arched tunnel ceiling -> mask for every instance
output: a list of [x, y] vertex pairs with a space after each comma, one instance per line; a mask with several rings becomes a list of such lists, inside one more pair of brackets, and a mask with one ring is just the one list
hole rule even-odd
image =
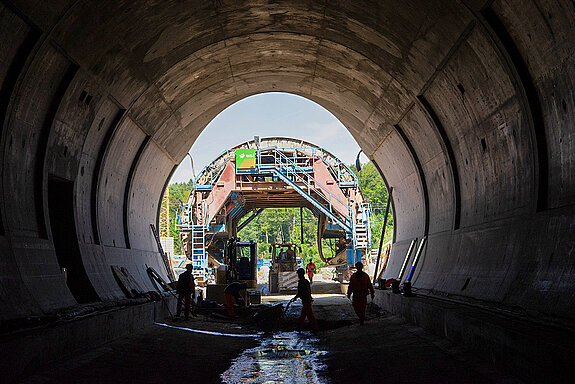
[[80, 302], [60, 272], [66, 262], [57, 246], [51, 186], [72, 182], [78, 249], [86, 275], [78, 279], [93, 287], [101, 301], [122, 296], [111, 274], [110, 265], [124, 265], [146, 286], [144, 263], [161, 267], [148, 225], [157, 221], [159, 199], [170, 175], [207, 123], [226, 107], [247, 96], [268, 91], [292, 92], [321, 104], [342, 121], [393, 188], [395, 242], [386, 277], [396, 276], [411, 240], [429, 236], [413, 283], [421, 288], [505, 305], [529, 307], [556, 315], [572, 317], [573, 295], [560, 294], [575, 286], [573, 267], [573, 204], [575, 200], [573, 85], [575, 74], [574, 3], [567, 1], [473, 0], [451, 1], [243, 1], [53, 1], [17, 0], [0, 2], [2, 104], [2, 195], [0, 236], [5, 274], [0, 283], [17, 298], [2, 314], [3, 319], [54, 310]]
[[[147, 120], [145, 126], [164, 140], [168, 150], [179, 160], [184, 156], [195, 136], [174, 131], [175, 122], [185, 130], [196, 131], [226, 106], [248, 95], [264, 91], [278, 90], [296, 93], [314, 100], [327, 107], [359, 136], [365, 125], [377, 130], [382, 120], [369, 121], [377, 110], [393, 124], [409, 103], [409, 91], [417, 94], [471, 21], [470, 12], [454, 6], [450, 8], [437, 2], [432, 13], [422, 10], [422, 4], [414, 3], [382, 7], [374, 14], [365, 11], [365, 4], [345, 2], [336, 6], [299, 2], [270, 6], [256, 2], [240, 6], [233, 2], [211, 4], [197, 7], [185, 2], [152, 4], [148, 7], [135, 7], [131, 2], [114, 4], [117, 8], [103, 3], [96, 10], [93, 4], [75, 5], [52, 34], [77, 62], [122, 90], [121, 95], [130, 95], [129, 101], [119, 96], [122, 105], [132, 105], [133, 116]], [[172, 148], [166, 136], [177, 136], [178, 148]], [[411, 10], [399, 16], [394, 9], [406, 7]], [[161, 127], [171, 115], [174, 120], [164, 128], [164, 133]]]

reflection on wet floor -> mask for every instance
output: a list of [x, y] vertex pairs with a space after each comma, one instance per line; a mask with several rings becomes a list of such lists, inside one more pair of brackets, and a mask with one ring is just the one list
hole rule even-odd
[[[252, 334], [240, 334], [226, 333], [210, 331], [195, 329], [184, 327], [180, 327], [167, 324], [155, 322], [154, 324], [160, 326], [176, 329], [182, 330], [190, 332], [199, 333], [208, 335], [221, 336], [233, 337], [242, 338], [253, 338], [258, 337], [262, 333]], [[240, 329], [242, 327], [235, 327]]]
[[221, 375], [222, 381], [227, 384], [246, 383], [279, 383], [302, 384], [312, 383], [319, 384], [328, 382], [324, 376], [325, 367], [321, 360], [326, 351], [319, 350], [316, 346], [317, 339], [307, 332], [280, 332], [262, 339], [260, 346], [245, 351], [233, 361], [231, 367]]

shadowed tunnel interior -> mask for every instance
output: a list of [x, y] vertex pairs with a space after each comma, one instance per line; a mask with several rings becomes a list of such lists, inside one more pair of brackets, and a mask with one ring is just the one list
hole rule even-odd
[[[248, 96], [269, 91], [289, 92], [311, 99], [329, 110], [346, 126], [393, 190], [394, 248], [384, 277], [396, 277], [413, 238], [429, 237], [412, 281], [414, 287], [434, 295], [564, 322], [575, 322], [575, 205], [575, 4], [568, 0], [352, 1], [71, 1], [3, 0], [0, 4], [0, 291], [2, 295], [1, 321], [52, 314], [87, 300], [112, 301], [125, 297], [112, 275], [111, 264], [125, 267], [148, 291], [153, 289], [144, 269], [146, 264], [164, 272], [149, 225], [158, 221], [159, 203], [170, 176], [208, 122], [229, 105]], [[56, 218], [59, 204], [75, 222], [74, 235]], [[76, 254], [61, 254], [62, 235]]]

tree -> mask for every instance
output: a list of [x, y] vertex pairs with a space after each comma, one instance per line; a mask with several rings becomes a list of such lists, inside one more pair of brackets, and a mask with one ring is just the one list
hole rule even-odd
[[[376, 167], [372, 162], [369, 162], [361, 167], [361, 171], [357, 171], [354, 166], [350, 166], [356, 175], [358, 179], [359, 186], [365, 199], [371, 203], [373, 214], [372, 239], [372, 248], [378, 248], [381, 236], [386, 206], [388, 198], [388, 192], [382, 179]], [[384, 240], [384, 243], [388, 242], [393, 237], [393, 216], [390, 209]]]
[[193, 185], [193, 181], [191, 180], [187, 183], [175, 183], [169, 186], [169, 193], [170, 197], [169, 212], [170, 219], [169, 222], [170, 236], [174, 238], [174, 252], [177, 254], [183, 254], [182, 243], [180, 239], [179, 232], [175, 227], [176, 219], [177, 221], [178, 208], [181, 209], [186, 202]]

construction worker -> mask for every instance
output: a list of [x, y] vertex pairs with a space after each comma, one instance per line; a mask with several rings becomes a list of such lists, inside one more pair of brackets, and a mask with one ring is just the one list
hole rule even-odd
[[364, 323], [367, 304], [367, 296], [369, 292], [373, 301], [375, 292], [369, 277], [363, 270], [363, 265], [360, 261], [355, 264], [357, 271], [351, 276], [348, 288], [347, 296], [349, 299], [353, 293], [353, 298], [352, 303], [354, 310], [358, 316], [362, 326]]
[[185, 303], [184, 314], [184, 320], [189, 320], [190, 308], [192, 295], [195, 299], [195, 281], [194, 277], [192, 273], [193, 268], [192, 264], [186, 264], [186, 271], [179, 275], [178, 282], [176, 287], [176, 291], [178, 295], [177, 308], [176, 317], [179, 317], [181, 314], [182, 304]]
[[306, 266], [306, 270], [310, 284], [313, 284], [313, 277], [315, 273], [317, 273], [316, 265], [313, 262], [311, 258], [310, 257], [309, 262]]
[[287, 259], [288, 261], [292, 261], [294, 258], [294, 252], [290, 246], [289, 245], [286, 251], [287, 255]]
[[299, 279], [298, 283], [298, 287], [296, 296], [289, 301], [292, 302], [300, 298], [302, 302], [302, 310], [299, 318], [297, 324], [297, 330], [302, 330], [306, 316], [311, 324], [313, 330], [318, 330], [319, 328], [316, 320], [313, 314], [312, 307], [311, 285], [305, 278], [305, 272], [303, 268], [298, 268], [297, 273]]
[[239, 292], [246, 289], [247, 285], [246, 283], [241, 283], [236, 281], [229, 284], [224, 290], [224, 296], [226, 304], [227, 312], [229, 317], [237, 317], [234, 310], [234, 303], [239, 304], [237, 305], [245, 306], [245, 299], [241, 296]]

